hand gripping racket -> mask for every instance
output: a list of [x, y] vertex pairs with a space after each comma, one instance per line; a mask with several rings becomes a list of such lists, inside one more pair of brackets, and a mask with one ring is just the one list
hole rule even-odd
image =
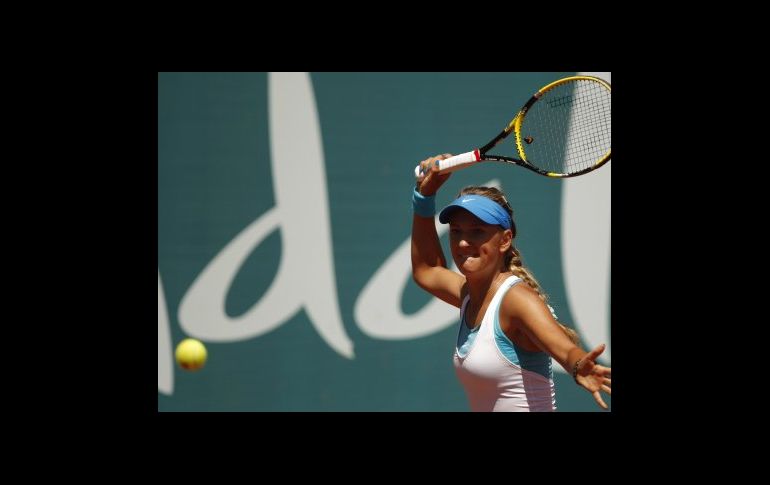
[[[532, 96], [503, 131], [481, 148], [442, 160], [436, 160], [433, 165], [438, 165], [440, 174], [468, 167], [481, 161], [497, 161], [518, 165], [548, 177], [564, 178], [586, 174], [604, 165], [611, 157], [611, 87], [609, 83], [599, 78], [588, 76], [573, 76], [557, 80], [543, 87]], [[515, 135], [515, 142], [518, 158], [486, 153], [497, 145], [513, 131]], [[415, 169], [416, 178], [426, 171], [419, 165]]]

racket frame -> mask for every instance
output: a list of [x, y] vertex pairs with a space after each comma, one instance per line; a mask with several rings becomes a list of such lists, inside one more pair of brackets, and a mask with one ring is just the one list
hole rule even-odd
[[[569, 76], [548, 84], [536, 92], [517, 113], [505, 129], [496, 136], [488, 143], [479, 149], [452, 157], [444, 160], [437, 160], [433, 163], [439, 166], [440, 172], [450, 172], [483, 161], [494, 161], [518, 165], [541, 175], [553, 178], [567, 178], [582, 175], [592, 171], [606, 164], [611, 159], [611, 148], [598, 160], [591, 166], [573, 173], [563, 173], [547, 171], [533, 165], [527, 161], [521, 133], [521, 127], [528, 111], [545, 93], [560, 85], [570, 82], [581, 80], [586, 80], [599, 83], [610, 92], [612, 86], [603, 79], [591, 76]], [[512, 131], [515, 136], [516, 149], [520, 158], [489, 154], [487, 152], [509, 136]], [[442, 162], [446, 162], [463, 156], [463, 163], [453, 165], [448, 169], [442, 169]], [[415, 169], [416, 176], [425, 171], [418, 165]]]

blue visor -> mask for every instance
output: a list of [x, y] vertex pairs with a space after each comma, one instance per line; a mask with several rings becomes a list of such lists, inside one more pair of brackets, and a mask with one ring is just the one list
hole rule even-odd
[[467, 194], [459, 197], [442, 210], [439, 215], [439, 221], [442, 223], [448, 223], [450, 214], [458, 208], [465, 209], [484, 222], [493, 225], [499, 225], [505, 229], [510, 229], [512, 226], [512, 222], [508, 214], [502, 206], [490, 199], [486, 197], [474, 194]]

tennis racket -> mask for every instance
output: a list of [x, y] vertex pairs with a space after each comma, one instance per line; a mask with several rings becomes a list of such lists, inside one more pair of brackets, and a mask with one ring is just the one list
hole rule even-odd
[[[563, 178], [586, 174], [604, 165], [611, 157], [611, 85], [600, 78], [589, 76], [573, 76], [557, 80], [543, 87], [532, 96], [503, 131], [481, 148], [442, 160], [436, 160], [433, 164], [438, 165], [440, 174], [468, 167], [482, 161], [497, 161], [518, 165], [548, 177]], [[515, 134], [516, 157], [486, 153], [511, 134]], [[432, 167], [421, 168], [419, 164], [415, 169], [416, 178]]]

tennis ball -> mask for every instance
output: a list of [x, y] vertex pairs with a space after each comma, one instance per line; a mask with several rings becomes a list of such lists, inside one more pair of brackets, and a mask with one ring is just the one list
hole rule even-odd
[[207, 351], [204, 345], [199, 340], [191, 338], [188, 338], [181, 341], [176, 348], [175, 355], [177, 363], [184, 369], [190, 371], [196, 371], [203, 367], [207, 358]]

